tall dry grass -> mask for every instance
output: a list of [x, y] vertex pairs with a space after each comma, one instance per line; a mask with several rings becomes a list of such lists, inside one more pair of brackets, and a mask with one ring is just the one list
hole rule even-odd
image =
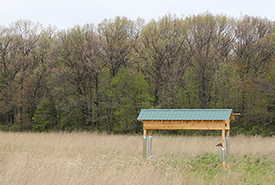
[[[272, 181], [275, 174], [271, 169], [274, 167], [275, 141], [275, 137], [269, 138], [236, 136], [238, 137], [231, 137], [231, 144], [232, 164], [230, 170], [222, 170], [220, 163], [220, 149], [215, 147], [215, 143], [220, 141], [221, 137], [211, 137], [153, 136], [152, 158], [150, 162], [143, 162], [142, 155], [142, 136], [112, 135], [88, 133], [13, 133], [0, 132], [0, 184], [115, 184], [244, 184], [257, 181], [261, 184], [268, 184]], [[263, 166], [265, 173], [259, 177], [247, 167], [251, 161], [245, 162], [248, 158], [256, 159], [260, 165], [261, 157], [266, 159], [261, 165], [271, 162], [272, 166]], [[205, 159], [205, 154], [210, 156], [207, 160], [216, 162], [216, 167], [200, 159]]]

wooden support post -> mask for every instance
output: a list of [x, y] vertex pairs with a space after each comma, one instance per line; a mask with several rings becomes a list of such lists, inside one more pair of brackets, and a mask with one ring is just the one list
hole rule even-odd
[[229, 138], [230, 132], [228, 129], [226, 132], [226, 143], [227, 157], [227, 169], [229, 169], [229, 165], [230, 155], [230, 143]]
[[147, 141], [147, 130], [144, 130], [143, 139], [143, 156], [144, 162], [146, 159], [146, 155]]
[[148, 158], [150, 161], [151, 156], [152, 144], [152, 131], [150, 128], [149, 132], [148, 141]]
[[145, 137], [147, 134], [147, 130], [146, 129], [142, 130], [145, 132], [143, 132]]
[[224, 141], [225, 143], [225, 127], [222, 131], [222, 168], [225, 169], [225, 146]]

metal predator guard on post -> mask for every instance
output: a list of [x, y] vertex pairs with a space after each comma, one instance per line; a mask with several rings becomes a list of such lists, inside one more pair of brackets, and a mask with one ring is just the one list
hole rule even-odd
[[[230, 120], [235, 120], [234, 115], [240, 115], [237, 113], [233, 113], [233, 109], [142, 109], [137, 119], [143, 122], [143, 128], [144, 132], [143, 139], [143, 154], [144, 160], [146, 160], [147, 138], [147, 130], [149, 131], [148, 142], [148, 159], [152, 158], [151, 157], [152, 143], [152, 130], [157, 129], [166, 129], [175, 130], [179, 129], [194, 130], [222, 130], [222, 140], [215, 145], [222, 147], [222, 165], [225, 169], [225, 146], [227, 153], [227, 168], [229, 168], [230, 142], [229, 144], [230, 124]], [[226, 142], [226, 147], [225, 144], [225, 140]]]

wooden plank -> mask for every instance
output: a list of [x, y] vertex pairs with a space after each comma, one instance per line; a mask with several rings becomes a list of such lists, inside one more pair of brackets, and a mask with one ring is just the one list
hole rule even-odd
[[143, 129], [169, 129], [174, 130], [172, 129], [179, 130], [177, 129], [190, 130], [222, 130], [224, 128], [224, 124], [216, 125], [200, 124], [201, 125], [186, 124], [184, 125], [144, 125]]
[[226, 127], [225, 125], [225, 121], [215, 121], [209, 120], [211, 121], [205, 120], [203, 121], [205, 122], [195, 120], [185, 121], [169, 121], [166, 120], [162, 121], [153, 121], [155, 122], [147, 121], [143, 121], [143, 129], [164, 129], [177, 130], [181, 129], [186, 130], [221, 130], [225, 129], [227, 130], [229, 129], [229, 125], [228, 122]]
[[221, 128], [217, 128], [201, 127], [199, 128], [195, 127], [197, 128], [191, 127], [185, 127], [179, 126], [181, 127], [171, 126], [146, 126], [143, 128], [155, 130], [157, 129], [158, 130], [221, 130]]
[[233, 113], [233, 116], [240, 116], [242, 114], [238, 113]]
[[240, 116], [242, 114], [238, 113], [234, 113], [232, 112], [230, 116], [230, 120], [235, 120], [235, 116]]

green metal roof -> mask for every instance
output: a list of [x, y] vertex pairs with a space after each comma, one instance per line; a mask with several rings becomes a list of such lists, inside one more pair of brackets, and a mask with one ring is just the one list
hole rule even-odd
[[229, 119], [232, 112], [232, 109], [141, 109], [141, 111], [137, 119], [140, 120], [227, 120]]

